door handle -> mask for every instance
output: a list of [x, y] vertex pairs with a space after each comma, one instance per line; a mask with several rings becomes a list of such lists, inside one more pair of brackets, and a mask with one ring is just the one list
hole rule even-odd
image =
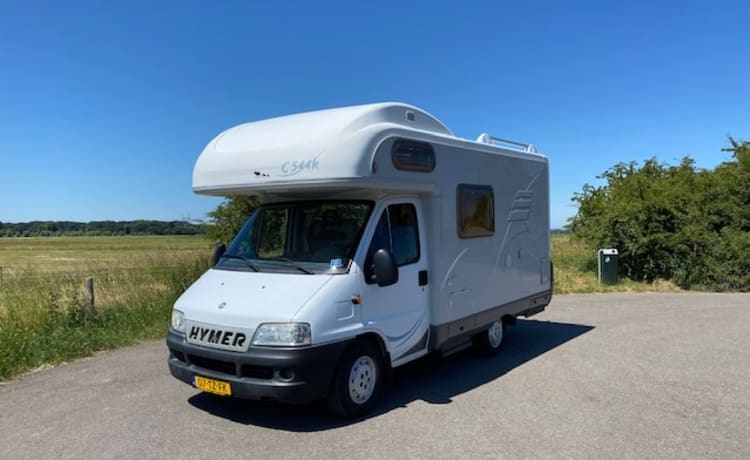
[[419, 286], [424, 286], [428, 284], [428, 271], [426, 270], [422, 270], [418, 272], [418, 280]]

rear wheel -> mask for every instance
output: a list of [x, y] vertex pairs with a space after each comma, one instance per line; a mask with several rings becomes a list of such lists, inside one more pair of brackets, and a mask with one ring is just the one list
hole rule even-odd
[[490, 324], [489, 328], [476, 335], [472, 338], [475, 351], [482, 355], [489, 356], [495, 355], [500, 352], [504, 338], [505, 326], [504, 322], [501, 319]]
[[382, 389], [384, 369], [382, 356], [377, 346], [370, 341], [357, 342], [345, 352], [341, 359], [327, 398], [327, 404], [330, 410], [341, 416], [350, 418], [361, 416], [370, 411], [376, 403]]

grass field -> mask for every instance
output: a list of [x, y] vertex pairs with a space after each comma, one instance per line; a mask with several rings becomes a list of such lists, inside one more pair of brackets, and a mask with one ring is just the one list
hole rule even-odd
[[[212, 245], [203, 237], [128, 236], [114, 237], [0, 238], [0, 380], [42, 365], [56, 363], [88, 355], [98, 350], [107, 349], [165, 335], [173, 301], [207, 268]], [[554, 235], [552, 240], [555, 269], [556, 293], [630, 291], [678, 290], [667, 282], [648, 284], [625, 280], [615, 286], [604, 287], [597, 284], [595, 251], [567, 235]], [[82, 283], [87, 276], [94, 276], [96, 306], [92, 309], [86, 301]]]
[[[207, 268], [211, 244], [204, 237], [134, 236], [130, 237], [94, 237], [0, 238], [0, 380], [44, 364], [60, 362], [90, 354], [95, 351], [134, 343], [141, 340], [163, 336], [168, 324], [172, 304], [178, 295]], [[86, 300], [83, 284], [87, 275], [95, 279], [95, 307], [91, 308]]]
[[[188, 265], [202, 261], [207, 263], [210, 253], [210, 243], [200, 236], [135, 236], [131, 237], [88, 237], [10, 238], [0, 239], [0, 258], [1, 282], [11, 285], [13, 289], [0, 289], [0, 310], [11, 305], [27, 305], [29, 296], [49, 286], [82, 285], [85, 276], [93, 276], [95, 280], [95, 296], [98, 304], [105, 306], [130, 300], [135, 286], [142, 291], [161, 291], [165, 286], [165, 278]], [[25, 298], [9, 302], [3, 298], [10, 294], [19, 294]]]

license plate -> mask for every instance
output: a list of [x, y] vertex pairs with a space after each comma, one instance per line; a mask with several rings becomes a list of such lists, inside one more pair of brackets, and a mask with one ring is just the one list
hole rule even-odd
[[202, 391], [225, 396], [231, 396], [231, 388], [230, 383], [194, 375], [193, 378], [193, 386]]

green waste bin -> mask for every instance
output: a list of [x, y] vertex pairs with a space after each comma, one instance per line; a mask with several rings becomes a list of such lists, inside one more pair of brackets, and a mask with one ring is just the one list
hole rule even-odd
[[599, 283], [608, 285], [617, 284], [618, 280], [618, 253], [617, 249], [598, 249], [598, 279]]

